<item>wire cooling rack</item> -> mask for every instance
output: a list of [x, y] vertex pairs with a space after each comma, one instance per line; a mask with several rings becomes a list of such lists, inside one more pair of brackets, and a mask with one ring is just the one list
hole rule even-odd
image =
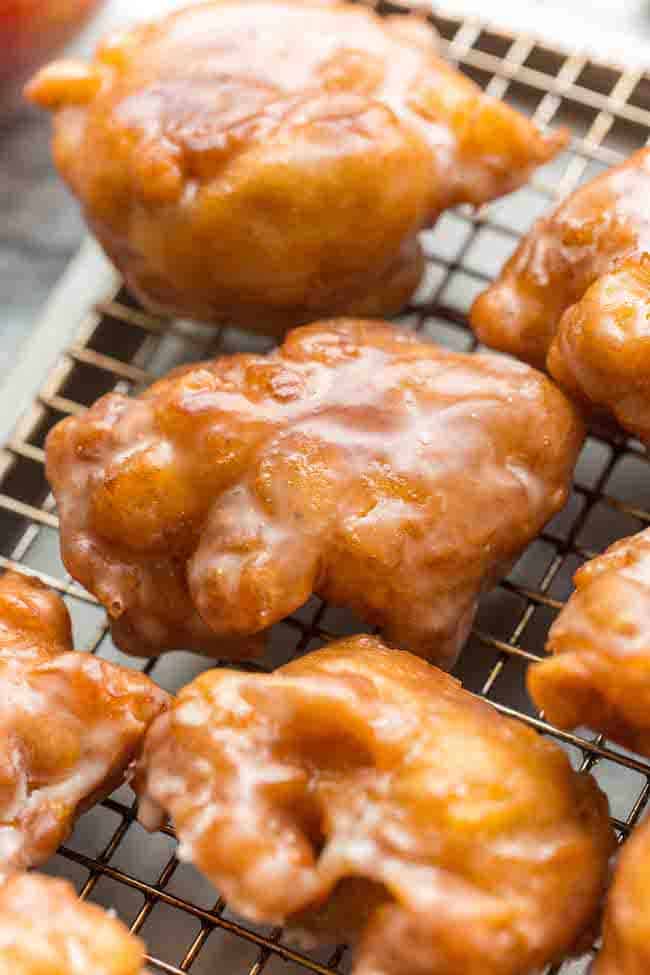
[[[491, 94], [508, 100], [544, 125], [569, 124], [575, 136], [569, 149], [537, 175], [527, 188], [476, 213], [462, 208], [443, 216], [436, 227], [422, 234], [428, 262], [422, 285], [399, 321], [429, 339], [456, 350], [473, 351], [478, 347], [465, 321], [469, 306], [511, 253], [519, 237], [552, 202], [645, 143], [650, 131], [650, 75], [592, 61], [542, 45], [534, 37], [493, 31], [477, 20], [437, 14], [430, 19], [441, 35], [444, 53]], [[118, 286], [87, 313], [73, 342], [65, 347], [0, 455], [0, 565], [35, 575], [64, 594], [73, 616], [78, 648], [145, 670], [172, 692], [214, 662], [179, 652], [149, 662], [123, 656], [111, 643], [99, 605], [66, 574], [59, 557], [56, 512], [45, 480], [43, 444], [48, 430], [65, 415], [78, 412], [111, 389], [134, 393], [177, 363], [234, 351], [267, 349], [271, 342], [227, 328], [218, 330], [150, 316]], [[568, 505], [531, 545], [506, 581], [482, 600], [474, 631], [455, 671], [465, 686], [561, 743], [576, 767], [590, 769], [609, 795], [616, 834], [623, 840], [641, 817], [650, 794], [650, 764], [590, 734], [564, 734], [539, 719], [525, 693], [525, 666], [543, 654], [546, 632], [571, 590], [571, 577], [578, 566], [611, 542], [650, 524], [650, 481], [645, 453], [639, 444], [593, 432], [582, 452]], [[265, 975], [346, 972], [351, 955], [343, 948], [305, 952], [291, 946], [282, 931], [242, 923], [191, 866], [177, 862], [171, 829], [147, 837], [135, 821], [132, 793], [125, 787], [80, 819], [75, 833], [47, 869], [74, 879], [81, 895], [113, 908], [148, 941], [151, 969], [168, 973]], [[350, 615], [315, 599], [274, 629], [265, 665], [269, 667], [361, 627]], [[587, 971], [593, 953], [547, 971], [575, 975]]]

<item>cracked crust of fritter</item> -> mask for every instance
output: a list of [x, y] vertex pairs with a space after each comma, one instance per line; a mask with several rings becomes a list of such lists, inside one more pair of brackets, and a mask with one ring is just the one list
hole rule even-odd
[[217, 656], [245, 656], [258, 652], [265, 630], [304, 603], [313, 592], [381, 627], [387, 639], [447, 666], [453, 662], [469, 630], [480, 593], [491, 586], [566, 500], [571, 474], [584, 433], [576, 411], [554, 385], [529, 367], [495, 357], [452, 354], [387, 323], [343, 319], [297, 329], [269, 356], [230, 356], [180, 369], [134, 400], [111, 393], [81, 416], [65, 419], [47, 438], [47, 472], [58, 504], [63, 558], [70, 573], [103, 602], [112, 621], [114, 639], [126, 651], [149, 654], [172, 648], [195, 649]]
[[646, 444], [650, 442], [650, 254], [644, 253], [638, 258], [629, 259], [598, 279], [586, 292], [582, 299], [566, 311], [562, 318], [550, 348], [547, 362], [550, 373], [570, 395], [595, 411], [613, 416], [625, 430]]
[[122, 923], [96, 905], [80, 901], [71, 884], [60, 879], [36, 874], [17, 874], [0, 883], [0, 971], [5, 975], [147, 975], [144, 969], [144, 946]]
[[650, 529], [616, 543], [580, 568], [575, 577], [576, 591], [562, 610], [550, 631], [547, 649], [552, 656], [528, 669], [528, 684], [532, 697], [551, 723], [566, 729], [587, 725], [631, 750], [650, 756]]
[[375, 637], [353, 637], [308, 655], [265, 676], [223, 670], [206, 672], [181, 692], [170, 711], [151, 726], [135, 778], [143, 823], [153, 829], [169, 813], [180, 840], [180, 856], [197, 864], [234, 909], [256, 922], [289, 925], [325, 942], [357, 940], [354, 975], [527, 975], [569, 951], [593, 919], [606, 883], [608, 858], [613, 846], [606, 799], [590, 776], [575, 774], [562, 750], [518, 722], [505, 719], [447, 675], [406, 652], [388, 649]]
[[646, 821], [636, 828], [624, 845], [617, 864], [613, 883], [608, 895], [603, 927], [603, 944], [593, 967], [593, 975], [646, 975], [650, 968], [650, 822]]
[[76, 817], [119, 785], [138, 751], [147, 726], [167, 705], [167, 695], [145, 676], [87, 654], [72, 652], [70, 621], [63, 601], [36, 580], [8, 572], [0, 578], [0, 874], [43, 863], [69, 835]]
[[149, 307], [208, 321], [233, 321], [255, 330], [280, 334], [289, 326], [331, 315], [386, 316], [398, 311], [416, 287], [424, 263], [416, 233], [447, 207], [463, 202], [478, 205], [517, 187], [566, 143], [566, 132], [546, 137], [526, 117], [484, 93], [473, 82], [438, 57], [431, 25], [417, 17], [380, 17], [359, 5], [295, 0], [202, 3], [107, 38], [90, 64], [66, 61], [47, 66], [26, 89], [30, 98], [55, 113], [54, 156], [60, 172], [82, 204], [90, 227], [140, 299]]
[[520, 244], [495, 281], [476, 301], [471, 313], [471, 324], [482, 342], [540, 367], [545, 365], [549, 349], [565, 312], [583, 298], [588, 288], [601, 277], [617, 269], [624, 260], [638, 259], [650, 249], [650, 208], [646, 205], [650, 192], [650, 149], [642, 149], [621, 165], [613, 167], [580, 188], [548, 215], [541, 218]]

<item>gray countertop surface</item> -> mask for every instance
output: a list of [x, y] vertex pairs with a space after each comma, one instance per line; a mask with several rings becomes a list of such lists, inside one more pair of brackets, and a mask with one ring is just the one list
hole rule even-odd
[[[10, 368], [50, 292], [82, 240], [84, 229], [77, 207], [57, 178], [49, 159], [49, 120], [37, 111], [26, 108], [0, 126], [0, 376]], [[567, 45], [591, 46], [603, 56], [618, 60], [644, 61], [646, 49], [650, 66], [650, 2], [646, 0], [594, 0], [588, 5], [582, 0], [517, 0], [494, 0], [489, 4], [475, 0], [447, 0], [437, 6], [457, 13], [476, 13], [503, 25], [526, 28]], [[89, 51], [98, 36], [112, 26], [132, 19], [134, 6], [130, 0], [110, 0], [72, 48], [75, 53]], [[137, 8], [138, 19], [179, 4], [174, 0], [139, 0]]]

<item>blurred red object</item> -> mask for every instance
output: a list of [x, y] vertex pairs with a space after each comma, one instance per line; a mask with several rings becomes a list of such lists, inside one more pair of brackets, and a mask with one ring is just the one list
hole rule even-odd
[[17, 103], [22, 86], [37, 67], [73, 37], [93, 11], [100, 6], [103, 0], [0, 0], [0, 112], [12, 107]]

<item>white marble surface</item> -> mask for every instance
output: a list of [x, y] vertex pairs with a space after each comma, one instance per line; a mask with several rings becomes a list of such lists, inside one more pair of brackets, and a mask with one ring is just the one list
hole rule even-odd
[[[0, 318], [0, 375], [9, 368], [55, 282], [78, 247], [83, 235], [83, 225], [76, 207], [54, 174], [49, 157], [49, 122], [40, 113], [26, 109], [0, 127]], [[522, 26], [560, 41], [565, 45], [592, 46], [605, 56], [643, 60], [650, 66], [650, 0], [570, 0], [486, 0], [444, 0], [436, 6], [455, 12], [475, 12], [505, 25]], [[148, 16], [178, 5], [178, 0], [110, 0], [72, 49], [76, 52], [89, 50], [98, 36], [113, 25]]]

